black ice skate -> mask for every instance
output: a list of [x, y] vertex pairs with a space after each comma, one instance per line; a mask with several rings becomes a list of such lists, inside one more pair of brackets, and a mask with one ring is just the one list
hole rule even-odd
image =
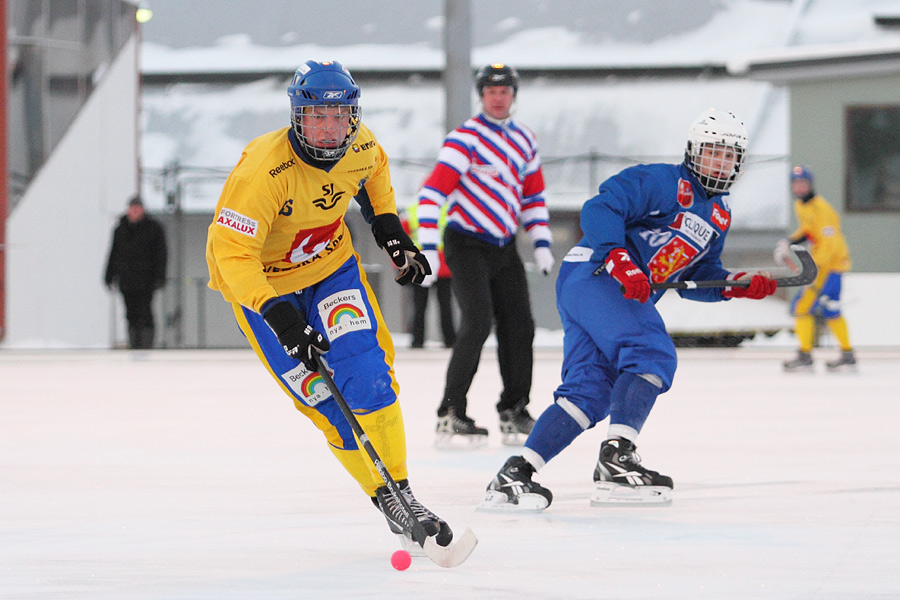
[[487, 445], [488, 430], [475, 424], [474, 420], [465, 416], [457, 416], [455, 410], [451, 408], [446, 415], [437, 418], [435, 446], [440, 449], [473, 449], [482, 447]]
[[522, 400], [513, 407], [499, 412], [499, 424], [501, 435], [501, 440], [504, 445], [523, 445], [528, 435], [531, 431], [534, 425], [535, 421], [530, 415], [525, 406], [528, 400]]
[[[407, 535], [404, 525], [405, 521], [401, 505], [389, 491], [386, 485], [376, 489], [376, 495], [373, 501], [385, 516], [392, 533], [397, 534], [403, 549], [416, 556], [423, 556], [424, 552], [420, 546]], [[440, 546], [448, 546], [452, 540], [453, 534], [447, 523], [425, 507], [415, 498], [407, 480], [397, 481], [397, 485], [416, 518], [423, 526], [428, 536], [435, 536], [436, 543]]]
[[814, 369], [813, 364], [813, 360], [810, 353], [801, 351], [794, 359], [787, 361], [783, 363], [783, 368], [785, 372], [812, 372]]
[[631, 441], [621, 438], [613, 438], [603, 442], [593, 478], [598, 485], [590, 500], [593, 506], [628, 505], [669, 505], [672, 500], [673, 480], [669, 477], [643, 467], [640, 463], [640, 458], [635, 451], [636, 447]]
[[534, 512], [541, 511], [548, 507], [552, 501], [552, 493], [538, 483], [533, 481], [532, 477], [535, 472], [535, 468], [521, 456], [514, 456], [508, 459], [496, 476], [487, 487], [486, 497], [478, 506], [478, 510], [501, 511]]
[[838, 359], [826, 362], [826, 367], [829, 372], [849, 371], [856, 371], [857, 363], [854, 353], [851, 349], [850, 351], [843, 351]]

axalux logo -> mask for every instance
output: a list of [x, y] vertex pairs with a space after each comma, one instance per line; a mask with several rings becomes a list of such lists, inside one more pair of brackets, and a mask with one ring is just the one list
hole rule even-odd
[[338, 90], [336, 91], [328, 91], [324, 92], [323, 96], [323, 100], [333, 100], [342, 98], [344, 94], [344, 90]]
[[216, 220], [216, 224], [226, 227], [244, 235], [251, 237], [255, 237], [258, 229], [258, 221], [255, 220], [227, 208], [223, 207], [220, 211]]

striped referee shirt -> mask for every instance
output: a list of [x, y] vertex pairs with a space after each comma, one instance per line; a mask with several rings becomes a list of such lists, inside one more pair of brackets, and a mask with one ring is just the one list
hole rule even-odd
[[500, 123], [490, 120], [482, 113], [468, 120], [446, 137], [439, 153], [436, 166], [420, 191], [418, 210], [420, 228], [419, 241], [425, 250], [436, 249], [439, 243], [438, 221], [442, 205], [449, 202], [447, 227], [498, 246], [505, 246], [511, 241], [521, 222], [530, 236], [535, 247], [550, 246], [552, 241], [544, 195], [544, 183], [536, 137], [531, 130], [511, 118]]

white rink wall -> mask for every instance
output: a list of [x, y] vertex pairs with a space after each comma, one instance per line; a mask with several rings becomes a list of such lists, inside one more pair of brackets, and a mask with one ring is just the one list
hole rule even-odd
[[7, 221], [7, 259], [6, 314], [7, 330], [0, 348], [105, 348], [109, 346], [111, 296], [107, 292], [102, 279], [115, 220], [125, 211], [128, 198], [137, 192], [137, 130], [138, 84], [136, 68], [137, 41], [134, 36], [122, 49]]

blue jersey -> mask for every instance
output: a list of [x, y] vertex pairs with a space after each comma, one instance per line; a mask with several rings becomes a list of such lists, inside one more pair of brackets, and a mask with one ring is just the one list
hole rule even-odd
[[[591, 250], [590, 262], [603, 263], [611, 250], [620, 247], [626, 248], [634, 261], [647, 275], [652, 283], [683, 280], [724, 279], [731, 273], [722, 267], [720, 257], [731, 221], [730, 209], [723, 195], [710, 197], [684, 163], [638, 165], [624, 170], [604, 182], [596, 195], [585, 203], [581, 212], [581, 228], [585, 235], [577, 245]], [[679, 290], [679, 294], [692, 300], [711, 302], [723, 300], [720, 289]], [[665, 290], [656, 290], [650, 298], [655, 303]]]

